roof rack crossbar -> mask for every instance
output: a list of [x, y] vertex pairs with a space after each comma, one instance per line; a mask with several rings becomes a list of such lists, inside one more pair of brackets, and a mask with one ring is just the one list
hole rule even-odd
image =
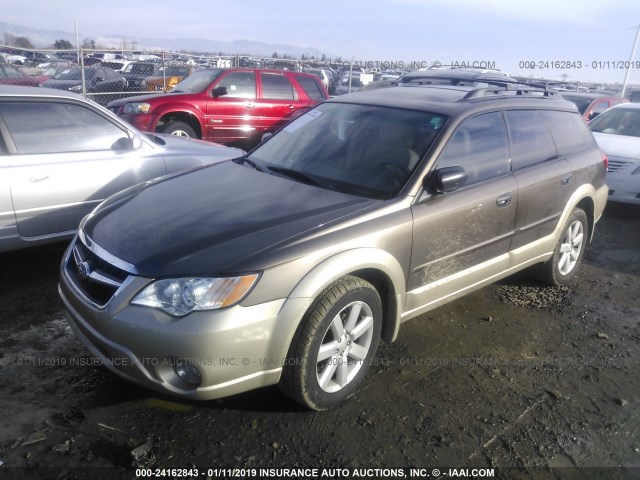
[[483, 88], [479, 88], [472, 90], [462, 97], [461, 101], [499, 95], [505, 92], [514, 92], [516, 96], [530, 96], [534, 97], [533, 93], [538, 94], [542, 94], [543, 97], [549, 97], [558, 95], [558, 93], [541, 86], [526, 86], [521, 84], [517, 85], [509, 84], [508, 85], [495, 87]]

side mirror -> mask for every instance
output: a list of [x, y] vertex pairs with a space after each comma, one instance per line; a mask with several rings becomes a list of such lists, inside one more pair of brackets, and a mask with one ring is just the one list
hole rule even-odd
[[121, 137], [116, 141], [112, 144], [111, 149], [118, 152], [129, 151], [133, 149], [133, 142], [130, 138], [126, 137]]
[[223, 86], [219, 86], [221, 87], [217, 87], [213, 90], [212, 95], [215, 98], [227, 95], [228, 93], [227, 87]]
[[452, 192], [465, 185], [467, 179], [467, 175], [463, 167], [456, 166], [451, 167], [444, 167], [437, 170], [435, 172], [429, 179], [429, 186], [431, 190], [441, 194]]
[[261, 137], [260, 143], [263, 143], [271, 137], [273, 136], [273, 133], [271, 132], [265, 132]]

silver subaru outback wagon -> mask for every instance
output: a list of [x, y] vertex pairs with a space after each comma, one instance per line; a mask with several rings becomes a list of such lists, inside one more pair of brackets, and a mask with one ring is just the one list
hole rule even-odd
[[565, 284], [575, 276], [585, 249], [608, 198], [605, 177], [606, 160], [574, 106], [545, 90], [505, 82], [497, 85], [451, 84], [403, 85], [333, 98], [293, 121], [247, 155], [124, 190], [106, 200], [82, 221], [77, 235], [62, 261], [59, 289], [75, 334], [106, 366], [124, 378], [160, 392], [191, 399], [213, 399], [277, 383], [288, 396], [312, 409], [323, 410], [344, 401], [364, 379], [380, 340], [394, 341], [403, 322], [527, 267], [551, 284]]

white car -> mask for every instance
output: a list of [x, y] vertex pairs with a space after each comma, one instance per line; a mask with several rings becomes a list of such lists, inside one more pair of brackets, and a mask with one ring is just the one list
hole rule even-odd
[[609, 200], [640, 205], [640, 104], [634, 103], [625, 103], [614, 106], [594, 119], [589, 125], [599, 146], [607, 155], [609, 160], [607, 174], [607, 183], [609, 187]]
[[22, 65], [26, 63], [27, 59], [25, 56], [14, 54], [16, 55], [8, 55], [6, 58], [7, 63], [11, 64]]

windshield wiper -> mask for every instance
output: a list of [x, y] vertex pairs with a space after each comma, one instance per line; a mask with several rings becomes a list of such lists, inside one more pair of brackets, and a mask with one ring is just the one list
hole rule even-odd
[[280, 174], [302, 181], [308, 184], [317, 186], [321, 186], [319, 182], [310, 176], [300, 171], [284, 167], [274, 166], [268, 166], [267, 168], [271, 171]]

